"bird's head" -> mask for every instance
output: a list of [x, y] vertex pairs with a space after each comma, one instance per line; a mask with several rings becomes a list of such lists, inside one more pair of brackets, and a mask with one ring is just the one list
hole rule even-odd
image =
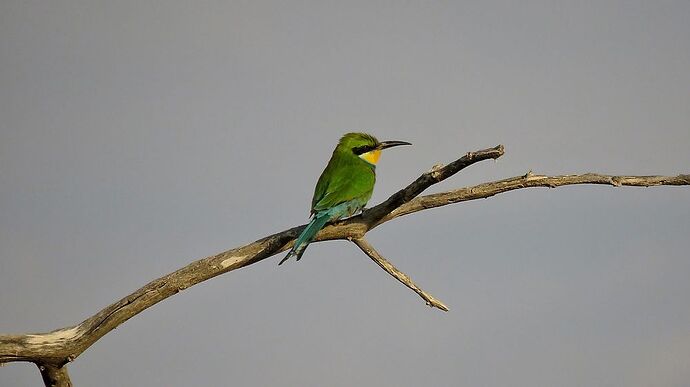
[[403, 141], [387, 141], [379, 142], [374, 136], [364, 133], [346, 133], [340, 140], [338, 147], [345, 151], [351, 152], [358, 157], [372, 165], [376, 165], [380, 157], [381, 151], [384, 149], [402, 145], [411, 145], [411, 143]]

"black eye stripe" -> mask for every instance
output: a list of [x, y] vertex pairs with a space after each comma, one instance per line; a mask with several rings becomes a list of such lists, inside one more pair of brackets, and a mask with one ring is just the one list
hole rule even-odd
[[364, 145], [366, 146], [361, 146], [353, 148], [352, 150], [354, 154], [359, 155], [363, 154], [375, 149], [377, 147], [373, 145]]

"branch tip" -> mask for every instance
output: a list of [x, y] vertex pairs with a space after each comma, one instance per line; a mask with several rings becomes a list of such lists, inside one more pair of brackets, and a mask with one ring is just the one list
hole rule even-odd
[[354, 243], [381, 268], [400, 282], [418, 294], [421, 298], [425, 300], [426, 304], [444, 311], [450, 310], [441, 302], [420, 288], [411, 280], [409, 276], [402, 272], [377, 252], [371, 244], [363, 238], [358, 238], [353, 240]]

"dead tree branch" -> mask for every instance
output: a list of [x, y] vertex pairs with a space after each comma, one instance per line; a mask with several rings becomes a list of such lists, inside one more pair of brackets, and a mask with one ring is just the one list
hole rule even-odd
[[[174, 272], [152, 281], [129, 295], [105, 308], [77, 325], [45, 333], [0, 336], [0, 363], [19, 361], [33, 362], [39, 365], [52, 365], [58, 369], [72, 361], [104, 335], [137, 314], [163, 300], [189, 287], [219, 275], [257, 262], [290, 248], [295, 239], [307, 225], [302, 225], [266, 237], [249, 244], [198, 260]], [[467, 166], [486, 159], [495, 159], [503, 155], [504, 150], [502, 145], [496, 147], [467, 154], [444, 167], [435, 168], [421, 176], [405, 188], [397, 192], [384, 202], [358, 216], [326, 227], [316, 237], [316, 241], [355, 238], [360, 238], [386, 215], [399, 206], [415, 197], [428, 187], [451, 176]]]
[[[10, 335], [0, 335], [0, 363], [19, 361], [33, 362], [38, 365], [47, 386], [71, 386], [65, 365], [72, 361], [103, 336], [124, 322], [159, 302], [189, 287], [219, 275], [260, 261], [288, 249], [306, 225], [302, 225], [268, 236], [249, 244], [198, 260], [178, 270], [153, 281], [76, 325], [45, 333]], [[501, 157], [504, 152], [503, 145], [492, 148], [472, 152], [445, 166], [438, 166], [423, 174], [408, 186], [394, 194], [385, 201], [355, 217], [327, 226], [317, 234], [315, 241], [342, 239], [352, 240], [381, 267], [418, 294], [430, 305], [446, 311], [445, 305], [420, 289], [409, 278], [386, 260], [363, 238], [368, 231], [390, 220], [426, 209], [474, 199], [485, 198], [511, 190], [530, 187], [554, 187], [573, 184], [606, 184], [618, 186], [690, 185], [690, 175], [681, 175], [673, 177], [657, 176], [610, 176], [594, 174], [559, 176], [551, 177], [530, 174], [442, 193], [418, 197], [426, 188], [443, 180], [479, 161]]]
[[420, 288], [413, 282], [409, 276], [399, 270], [391, 263], [378, 253], [370, 243], [363, 238], [362, 238], [352, 240], [358, 247], [378, 265], [392, 276], [409, 288], [418, 294], [421, 298], [425, 300], [428, 306], [435, 307], [445, 311], [449, 310], [447, 306]]
[[518, 189], [536, 187], [556, 188], [561, 186], [586, 184], [601, 185], [609, 185], [614, 187], [629, 186], [641, 187], [664, 186], [685, 186], [690, 185], [690, 175], [664, 176], [619, 176], [590, 173], [579, 175], [569, 175], [553, 176], [535, 175], [531, 171], [524, 175], [445, 192], [418, 197], [402, 205], [385, 215], [374, 227], [398, 217], [414, 213], [423, 210], [476, 199], [488, 198], [498, 194]]

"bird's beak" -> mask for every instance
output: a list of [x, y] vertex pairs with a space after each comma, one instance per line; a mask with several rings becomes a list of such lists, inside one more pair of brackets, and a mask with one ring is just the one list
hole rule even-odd
[[384, 141], [379, 143], [378, 149], [382, 149], [381, 150], [397, 146], [406, 145], [412, 145], [411, 143], [403, 141], [398, 141], [392, 140], [394, 141]]

